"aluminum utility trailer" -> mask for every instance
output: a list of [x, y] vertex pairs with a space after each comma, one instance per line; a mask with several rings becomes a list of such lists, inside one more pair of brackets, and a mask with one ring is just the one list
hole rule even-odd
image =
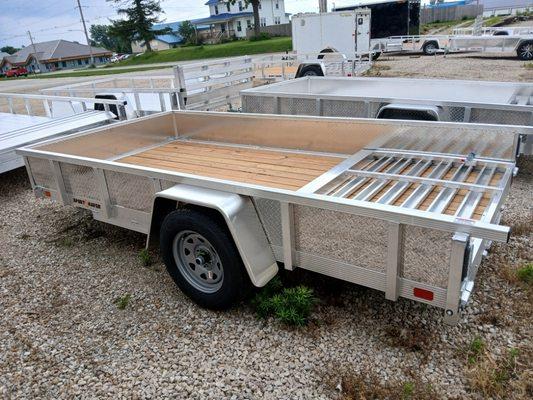
[[173, 66], [173, 74], [163, 75], [146, 75], [111, 77], [85, 82], [60, 86], [41, 90], [45, 94], [80, 96], [91, 96], [99, 98], [111, 98], [127, 100], [127, 109], [128, 115], [137, 117], [165, 111], [181, 109], [200, 110], [210, 110], [225, 107], [239, 97], [239, 91], [253, 86], [253, 63], [251, 58], [247, 56]]
[[516, 54], [518, 59], [528, 61], [533, 59], [533, 34], [529, 33], [523, 34], [513, 34], [506, 35], [481, 35], [477, 36], [472, 34], [456, 35], [421, 35], [393, 36], [383, 39], [371, 39], [371, 50], [377, 53], [397, 52], [399, 51], [406, 52], [422, 52], [427, 55], [433, 55], [439, 52], [445, 53], [458, 52], [483, 52]]
[[125, 102], [114, 100], [99, 100], [75, 97], [64, 97], [24, 94], [0, 93], [0, 174], [25, 165], [22, 158], [14, 153], [16, 148], [61, 135], [71, 133], [105, 124], [117, 119], [125, 119]]
[[514, 158], [519, 134], [514, 128], [482, 125], [287, 116], [208, 112], [172, 111], [124, 122], [17, 150], [24, 158], [35, 195], [88, 209], [96, 219], [147, 234], [150, 241], [159, 235], [160, 251], [172, 277], [186, 294], [203, 306], [222, 309], [237, 301], [249, 283], [261, 288], [278, 272], [278, 261], [288, 270], [302, 268], [383, 291], [387, 299], [407, 298], [445, 309], [445, 322], [457, 323], [460, 307], [468, 301], [482, 255], [491, 241], [507, 242], [510, 228], [499, 224], [500, 214], [515, 168]]
[[518, 125], [523, 126], [522, 146], [521, 152], [533, 155], [533, 84], [525, 83], [414, 79], [396, 78], [378, 78], [306, 77], [248, 89], [241, 92], [243, 112], [253, 113], [307, 115], [342, 117], [423, 120], [455, 122]]

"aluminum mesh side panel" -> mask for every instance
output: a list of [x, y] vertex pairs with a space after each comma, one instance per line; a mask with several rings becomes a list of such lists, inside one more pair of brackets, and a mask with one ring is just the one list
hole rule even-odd
[[294, 98], [279, 98], [279, 108], [280, 114], [298, 115], [311, 115], [309, 116], [317, 115], [317, 104], [316, 100], [312, 99]]
[[386, 223], [380, 220], [306, 206], [294, 206], [295, 247], [296, 251], [340, 261], [356, 266], [370, 269], [381, 272], [385, 272], [386, 268], [388, 231]]
[[415, 281], [424, 283], [443, 288], [447, 287], [450, 258], [451, 250], [451, 233], [413, 226], [405, 226], [403, 238], [403, 277]]
[[532, 117], [532, 112], [522, 112], [506, 110], [478, 109], [471, 109], [471, 115], [470, 122], [477, 123], [505, 124], [512, 125], [530, 125]]
[[270, 245], [282, 246], [281, 221], [281, 210], [279, 201], [257, 198], [253, 198], [254, 204], [267, 235]]
[[38, 158], [29, 157], [28, 162], [30, 166], [31, 172], [36, 185], [44, 188], [53, 190], [57, 190], [56, 182], [54, 178], [49, 160], [42, 159]]
[[322, 115], [325, 116], [348, 117], [366, 117], [366, 106], [364, 102], [360, 102], [339, 100], [322, 100]]
[[86, 199], [99, 200], [100, 197], [96, 177], [94, 171], [91, 167], [77, 165], [65, 163], [61, 163], [60, 166], [65, 186], [66, 191], [70, 196]]
[[440, 114], [440, 120], [443, 121], [458, 122], [462, 122], [464, 121], [465, 113], [465, 108], [463, 107], [443, 107], [442, 114], [441, 116]]
[[153, 182], [149, 178], [130, 174], [111, 171], [105, 171], [105, 175], [109, 192], [111, 204], [142, 211], [151, 212], [153, 201], [155, 191]]
[[242, 95], [242, 106], [243, 112], [252, 113], [259, 113], [274, 114], [276, 110], [275, 102], [276, 103], [275, 98], [270, 97], [256, 96]]

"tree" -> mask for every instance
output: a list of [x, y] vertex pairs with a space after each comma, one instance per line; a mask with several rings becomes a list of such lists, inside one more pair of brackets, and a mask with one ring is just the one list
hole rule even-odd
[[171, 30], [168, 28], [157, 30], [152, 29], [153, 25], [160, 22], [159, 15], [163, 12], [161, 8], [159, 0], [107, 0], [117, 4], [117, 14], [126, 17], [122, 20], [113, 20], [109, 33], [115, 37], [130, 41], [141, 41], [141, 45], [146, 46], [146, 51], [151, 53], [152, 49], [150, 43], [157, 35], [169, 33]]
[[[250, 4], [251, 4], [253, 9], [254, 25], [254, 36], [259, 37], [260, 33], [260, 21], [259, 10], [260, 0], [244, 0], [244, 1], [246, 7]], [[237, 0], [228, 0], [226, 1], [233, 5], [235, 4]]]
[[195, 29], [194, 25], [189, 21], [185, 21], [180, 24], [178, 31], [178, 34], [182, 37], [184, 42], [188, 44], [197, 44], [196, 30]]
[[11, 46], [5, 46], [1, 48], [0, 47], [0, 52], [4, 52], [9, 54], [13, 54], [19, 50], [19, 49], [16, 48]]
[[112, 26], [106, 25], [91, 25], [89, 30], [91, 39], [91, 45], [96, 46], [103, 47], [109, 50], [119, 53], [131, 53], [131, 43], [129, 40], [125, 40], [119, 37], [111, 35], [110, 31]]

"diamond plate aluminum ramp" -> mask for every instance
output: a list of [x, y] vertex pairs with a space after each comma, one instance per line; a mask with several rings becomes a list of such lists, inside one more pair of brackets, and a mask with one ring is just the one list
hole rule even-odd
[[149, 234], [154, 198], [168, 189], [186, 184], [188, 194], [198, 187], [204, 197], [210, 192], [238, 195], [251, 201], [265, 232], [273, 257], [287, 269], [303, 268], [382, 291], [390, 301], [401, 297], [444, 308], [446, 323], [457, 323], [461, 306], [468, 301], [483, 253], [493, 241], [507, 242], [510, 229], [499, 225], [500, 211], [507, 194], [515, 168], [514, 158], [519, 132], [517, 127], [401, 121], [365, 120], [183, 111], [173, 111], [116, 124], [18, 150], [23, 155], [35, 194], [91, 210], [96, 219]]

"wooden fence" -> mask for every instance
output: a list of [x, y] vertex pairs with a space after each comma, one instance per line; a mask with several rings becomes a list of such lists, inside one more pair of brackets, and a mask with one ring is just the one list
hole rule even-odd
[[[292, 34], [291, 23], [286, 23], [288, 24], [283, 24], [260, 27], [261, 33], [267, 33], [273, 36], [291, 36]], [[253, 29], [247, 29], [246, 35], [248, 39], [255, 34]]]

